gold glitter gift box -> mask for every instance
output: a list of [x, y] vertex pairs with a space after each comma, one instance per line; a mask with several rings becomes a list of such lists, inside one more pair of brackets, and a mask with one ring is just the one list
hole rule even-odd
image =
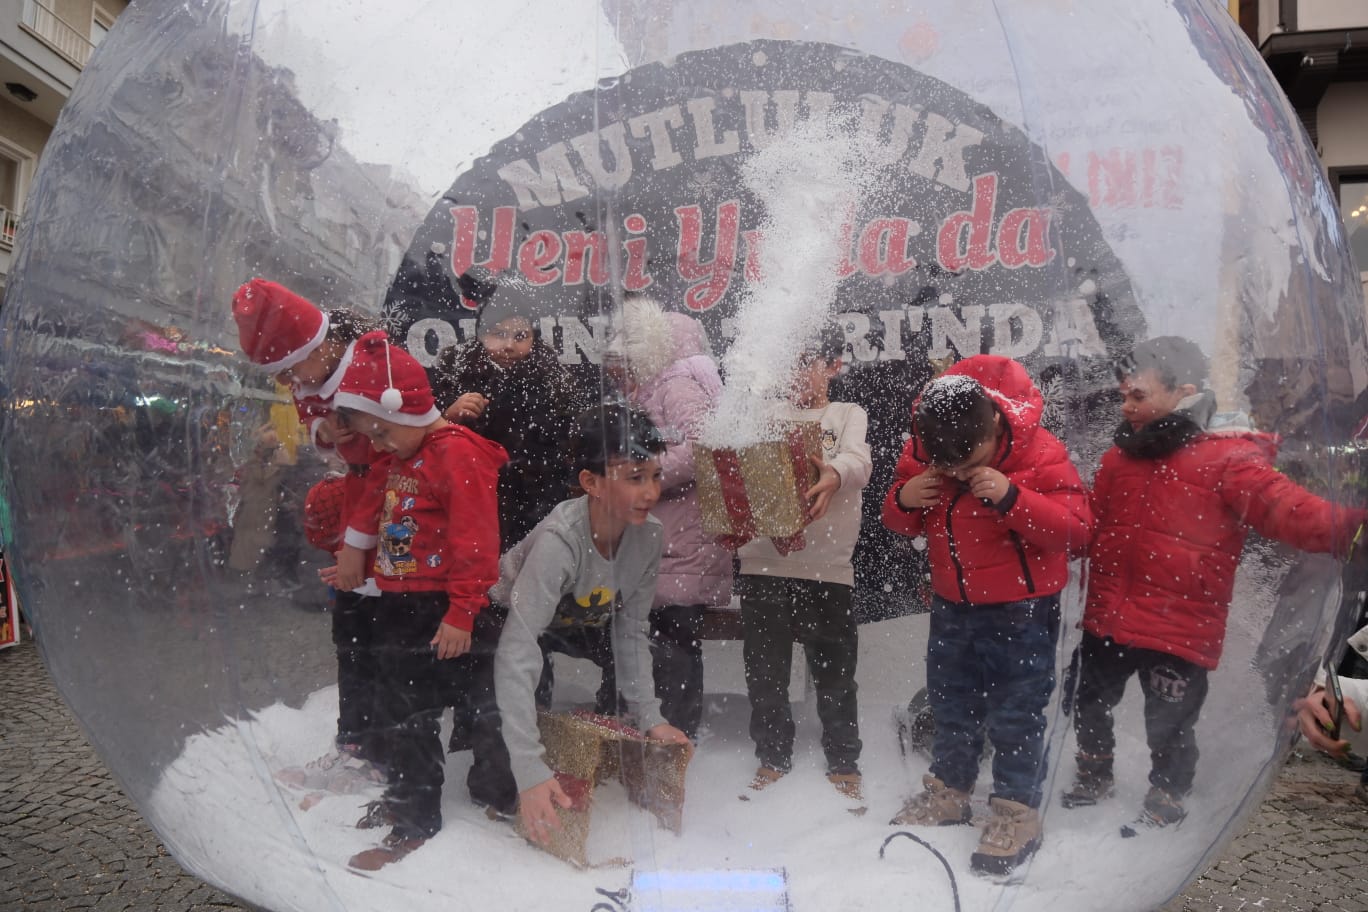
[[818, 422], [797, 422], [790, 425], [783, 438], [734, 449], [729, 448], [711, 449], [694, 444], [696, 483], [704, 530], [710, 534], [743, 542], [756, 537], [786, 539], [800, 534], [806, 522], [807, 502], [804, 493], [817, 481], [817, 473], [809, 457], [821, 455], [821, 428]]
[[[563, 713], [539, 712], [538, 724], [547, 759], [559, 782], [573, 802], [571, 808], [557, 808], [562, 827], [552, 831], [545, 850], [578, 867], [589, 867], [586, 847], [589, 834], [593, 789], [602, 782], [614, 780], [623, 783], [630, 801], [651, 812], [664, 828], [681, 833], [685, 775], [693, 750], [691, 745], [665, 744], [647, 740], [642, 733], [613, 719], [585, 712]], [[530, 839], [519, 817], [515, 826], [520, 835]]]

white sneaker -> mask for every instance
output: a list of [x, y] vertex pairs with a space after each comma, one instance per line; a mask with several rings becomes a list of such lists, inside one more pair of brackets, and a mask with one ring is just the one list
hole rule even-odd
[[333, 750], [321, 757], [302, 766], [284, 769], [275, 773], [276, 780], [290, 787], [315, 791], [324, 791], [336, 794], [352, 794], [386, 783], [386, 774], [373, 764], [359, 756], [351, 750], [344, 748]]

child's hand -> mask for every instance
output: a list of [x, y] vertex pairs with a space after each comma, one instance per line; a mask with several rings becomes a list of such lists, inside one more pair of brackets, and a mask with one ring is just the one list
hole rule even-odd
[[320, 442], [334, 446], [341, 446], [346, 444], [356, 437], [356, 432], [352, 430], [342, 423], [338, 414], [334, 412], [330, 414], [318, 425], [317, 436]]
[[818, 470], [819, 474], [818, 481], [804, 493], [809, 503], [807, 521], [812, 522], [821, 518], [828, 509], [831, 499], [840, 486], [841, 480], [838, 472], [815, 454], [809, 457]]
[[346, 545], [337, 553], [338, 563], [336, 569], [336, 574], [332, 585], [340, 591], [351, 591], [363, 585], [366, 579], [365, 568], [365, 552], [350, 545]]
[[559, 830], [562, 824], [554, 807], [568, 808], [572, 806], [572, 800], [553, 777], [521, 793], [519, 797], [518, 813], [522, 821], [524, 830], [534, 842], [543, 845], [548, 843], [552, 830]]
[[941, 472], [933, 466], [920, 474], [911, 478], [898, 490], [897, 501], [904, 509], [920, 509], [932, 506], [938, 501], [940, 496]]
[[666, 723], [660, 723], [645, 732], [646, 738], [651, 741], [655, 741], [670, 744], [681, 744], [688, 747], [691, 754], [693, 750], [693, 746], [687, 735], [677, 728]]
[[469, 392], [460, 396], [453, 405], [448, 408], [444, 414], [446, 419], [460, 423], [467, 423], [479, 418], [483, 413], [489, 402], [488, 398], [477, 392]]
[[1000, 502], [1008, 493], [1011, 483], [1003, 473], [990, 467], [982, 466], [969, 471], [963, 479], [974, 496], [994, 504]]
[[471, 646], [471, 633], [460, 629], [443, 621], [430, 643], [436, 650], [438, 660], [455, 658], [468, 652]]

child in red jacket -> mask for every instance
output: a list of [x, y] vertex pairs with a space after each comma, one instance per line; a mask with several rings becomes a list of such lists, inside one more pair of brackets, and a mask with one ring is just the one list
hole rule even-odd
[[[375, 454], [366, 438], [340, 426], [332, 399], [341, 381], [354, 341], [377, 328], [376, 322], [347, 309], [324, 310], [284, 286], [255, 277], [239, 286], [231, 302], [242, 351], [279, 383], [291, 387], [298, 417], [319, 449], [333, 449], [348, 468], [343, 483], [343, 510], [355, 503], [365, 487], [365, 478]], [[362, 587], [361, 591], [337, 590], [331, 615], [333, 639], [337, 656], [339, 713], [334, 750], [303, 767], [284, 770], [277, 775], [282, 782], [304, 788], [352, 788], [384, 778], [377, 768], [386, 764], [385, 747], [375, 728], [373, 703], [376, 672], [373, 644], [375, 636], [372, 591]]]
[[[1207, 360], [1196, 344], [1175, 336], [1143, 341], [1117, 369], [1123, 420], [1095, 476], [1091, 502], [1098, 524], [1091, 548], [1074, 722], [1078, 745], [1076, 782], [1063, 796], [1064, 807], [1090, 806], [1113, 792], [1113, 713], [1131, 676], [1138, 675], [1144, 696], [1147, 739], [1151, 754], [1150, 787], [1135, 825], [1158, 827], [1179, 824], [1187, 814], [1181, 802], [1192, 786], [1198, 753], [1193, 730], [1207, 693], [1207, 674], [1219, 664], [1236, 572], [1248, 528], [1308, 551], [1345, 554], [1365, 514], [1317, 498], [1278, 472], [1271, 463], [1278, 439], [1216, 415], [1214, 394], [1199, 390], [1207, 375]], [[1134, 825], [1122, 828], [1123, 836], [1135, 835]]]
[[1047, 765], [1044, 710], [1054, 689], [1060, 594], [1069, 579], [1068, 560], [1086, 549], [1092, 526], [1086, 491], [1062, 443], [1038, 424], [1044, 399], [1019, 362], [981, 354], [961, 361], [927, 386], [914, 407], [912, 429], [883, 508], [883, 523], [898, 534], [927, 537], [933, 588], [927, 661], [927, 692], [936, 723], [930, 771], [924, 778], [924, 791], [908, 800], [893, 824], [944, 825], [967, 823], [986, 730], [994, 742], [992, 813], [970, 865], [981, 873], [1007, 873], [1035, 853], [1042, 835], [1038, 809]]
[[334, 402], [348, 426], [366, 436], [382, 457], [371, 467], [371, 485], [349, 521], [335, 574], [338, 586], [348, 588], [364, 578], [363, 555], [377, 547], [373, 573], [380, 592], [376, 614], [380, 620], [378, 716], [388, 735], [389, 781], [384, 797], [357, 826], [393, 825], [382, 846], [356, 854], [348, 864], [359, 870], [375, 870], [416, 850], [440, 829], [444, 758], [439, 719], [461, 670], [455, 661], [469, 652], [475, 617], [488, 605], [487, 590], [497, 581], [500, 544], [496, 493], [499, 468], [508, 460], [504, 448], [440, 417], [423, 368], [411, 355], [389, 344], [382, 331], [358, 339]]

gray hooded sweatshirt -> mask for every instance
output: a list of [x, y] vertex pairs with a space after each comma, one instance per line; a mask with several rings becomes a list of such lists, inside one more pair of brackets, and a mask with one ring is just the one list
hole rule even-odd
[[524, 791], [552, 777], [540, 739], [534, 695], [543, 665], [538, 639], [547, 628], [612, 624], [613, 649], [619, 684], [642, 732], [664, 722], [655, 693], [648, 636], [648, 619], [655, 591], [661, 551], [661, 525], [654, 519], [626, 528], [614, 559], [604, 558], [592, 541], [587, 495], [560, 503], [535, 529], [500, 560], [500, 580], [489, 592], [492, 600], [509, 608], [495, 657], [496, 698], [512, 769], [519, 791]]

